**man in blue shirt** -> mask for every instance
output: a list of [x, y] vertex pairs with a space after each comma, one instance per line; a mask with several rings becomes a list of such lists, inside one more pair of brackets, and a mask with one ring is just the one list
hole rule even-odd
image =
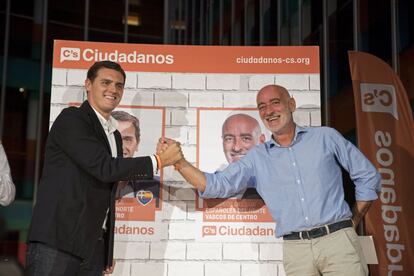
[[[380, 192], [380, 176], [374, 167], [355, 146], [341, 136], [336, 130], [326, 127], [300, 127], [294, 123], [292, 115], [296, 107], [295, 101], [284, 87], [273, 85], [262, 87], [257, 96], [257, 105], [262, 122], [272, 133], [272, 139], [252, 149], [240, 160], [229, 165], [225, 170], [211, 174], [202, 172], [183, 159], [176, 163], [176, 168], [188, 182], [195, 186], [205, 198], [229, 197], [245, 189], [248, 178], [255, 177], [258, 192], [265, 202], [277, 224], [276, 236], [284, 238], [283, 259], [286, 275], [368, 275], [368, 269], [354, 228], [356, 227]], [[355, 186], [356, 203], [352, 211], [344, 200], [341, 167], [348, 171]], [[160, 145], [160, 149], [166, 149], [172, 140], [166, 140], [164, 145]]]

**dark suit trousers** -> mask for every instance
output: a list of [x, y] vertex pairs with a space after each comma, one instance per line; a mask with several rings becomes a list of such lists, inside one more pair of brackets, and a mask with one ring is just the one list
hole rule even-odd
[[37, 242], [30, 242], [28, 245], [26, 259], [26, 266], [25, 275], [28, 276], [101, 276], [104, 269], [104, 239], [100, 237], [96, 244], [95, 250], [91, 260], [83, 260], [76, 256], [49, 246], [43, 243]]

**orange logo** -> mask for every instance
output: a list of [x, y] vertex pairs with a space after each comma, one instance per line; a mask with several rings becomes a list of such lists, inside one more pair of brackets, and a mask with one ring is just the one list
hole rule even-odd
[[212, 236], [217, 235], [217, 230], [216, 226], [212, 225], [207, 225], [209, 226], [203, 226], [202, 229], [202, 234], [203, 238], [205, 236]]
[[60, 62], [62, 62], [66, 60], [77, 61], [79, 61], [81, 56], [80, 49], [81, 48], [76, 48], [62, 47], [61, 49], [60, 58]]
[[388, 113], [398, 120], [398, 115], [396, 103], [396, 97], [395, 88], [393, 85], [385, 84], [361, 83], [360, 87], [361, 91], [362, 111], [367, 112], [375, 112]]

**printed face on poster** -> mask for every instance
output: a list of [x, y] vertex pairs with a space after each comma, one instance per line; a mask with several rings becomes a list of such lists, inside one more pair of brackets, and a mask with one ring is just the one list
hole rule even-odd
[[253, 108], [237, 108], [226, 109], [222, 108], [202, 109], [200, 108], [198, 113], [199, 115], [198, 137], [199, 163], [199, 167], [202, 171], [209, 172], [213, 172], [224, 169], [228, 164], [236, 161], [243, 157], [250, 149], [266, 140], [270, 137], [269, 132], [263, 124], [259, 116], [257, 109]]
[[155, 153], [158, 140], [163, 135], [165, 110], [161, 107], [154, 107], [127, 105], [121, 105], [113, 111], [112, 115], [117, 121], [120, 127], [119, 130], [123, 139], [123, 143], [124, 149], [123, 153], [124, 157], [129, 157], [148, 156]]
[[[231, 163], [236, 162], [242, 158], [254, 147], [265, 142], [270, 136], [262, 122], [256, 109], [254, 108], [233, 108], [229, 109], [221, 108], [199, 108], [198, 111], [198, 162], [200, 170], [211, 173], [223, 170]], [[257, 193], [255, 189], [255, 180], [251, 179], [248, 184], [248, 189], [234, 195], [232, 199], [257, 199], [261, 201], [261, 197]], [[199, 197], [198, 208], [207, 207], [202, 203], [206, 203], [210, 200], [203, 200]]]
[[[198, 158], [199, 168], [203, 171], [212, 173], [223, 170], [231, 163], [236, 162], [241, 159], [253, 148], [269, 139], [271, 134], [267, 131], [260, 118], [256, 108], [198, 108]], [[255, 189], [255, 179], [251, 178], [247, 184], [248, 188], [226, 199], [203, 199], [197, 196], [197, 206], [201, 213], [197, 240], [207, 242], [216, 240], [235, 241], [274, 241], [274, 229], [275, 225], [261, 197]]]

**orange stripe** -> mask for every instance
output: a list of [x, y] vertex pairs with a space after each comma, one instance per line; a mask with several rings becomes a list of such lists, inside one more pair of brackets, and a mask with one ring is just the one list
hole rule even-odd
[[304, 73], [319, 73], [319, 46], [313, 46], [191, 46], [135, 44], [88, 42], [55, 40], [53, 68], [88, 69], [95, 61], [109, 59], [119, 62], [126, 71], [157, 72], [215, 73], [293, 73], [297, 74]]

